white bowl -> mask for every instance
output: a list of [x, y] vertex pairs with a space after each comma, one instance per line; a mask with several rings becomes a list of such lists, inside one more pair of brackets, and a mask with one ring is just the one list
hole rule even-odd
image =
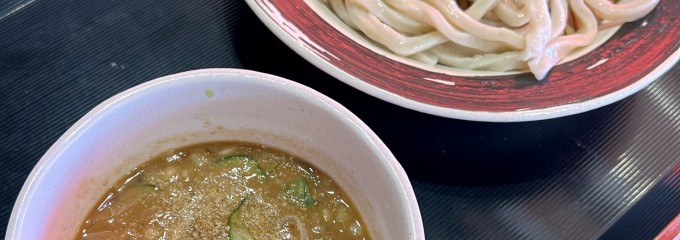
[[205, 69], [177, 74], [150, 81], [116, 95], [96, 107], [77, 122], [51, 147], [34, 168], [23, 187], [13, 209], [6, 235], [7, 239], [72, 239], [86, 215], [113, 182], [132, 169], [161, 151], [190, 144], [216, 140], [233, 140], [263, 143], [298, 155], [328, 174], [346, 191], [361, 213], [374, 239], [424, 239], [424, 234], [419, 209], [412, 187], [403, 169], [380, 139], [357, 117], [338, 103], [311, 89], [291, 81], [270, 75], [250, 71], [229, 69]]

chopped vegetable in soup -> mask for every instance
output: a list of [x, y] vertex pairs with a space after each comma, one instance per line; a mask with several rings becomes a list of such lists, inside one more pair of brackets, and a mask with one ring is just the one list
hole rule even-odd
[[328, 177], [294, 156], [265, 146], [239, 142], [214, 142], [180, 148], [158, 156], [132, 171], [112, 186], [99, 203], [88, 215], [77, 235], [77, 239], [229, 239], [233, 240], [248, 239], [370, 239], [366, 226], [344, 192]]

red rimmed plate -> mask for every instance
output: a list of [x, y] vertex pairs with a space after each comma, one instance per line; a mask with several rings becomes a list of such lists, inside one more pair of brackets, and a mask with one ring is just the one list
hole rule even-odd
[[680, 11], [680, 2], [671, 0], [661, 0], [655, 10], [641, 20], [623, 25], [614, 35], [598, 47], [580, 57], [553, 68], [545, 80], [537, 82], [530, 73], [520, 73], [500, 75], [453, 72], [445, 69], [420, 67], [366, 44], [326, 9], [321, 0], [245, 0], [257, 15], [281, 40], [311, 63], [338, 79], [362, 91], [389, 102], [414, 110], [450, 118], [480, 121], [505, 122], [541, 120], [585, 112], [620, 100], [638, 91], [653, 82], [676, 63], [680, 57], [680, 23], [674, 14]]

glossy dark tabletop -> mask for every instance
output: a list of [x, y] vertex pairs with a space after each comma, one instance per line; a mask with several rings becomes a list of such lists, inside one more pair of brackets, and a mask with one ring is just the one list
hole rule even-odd
[[[0, 180], [3, 184], [0, 200], [0, 232], [4, 234], [15, 200], [30, 171], [45, 152], [70, 126], [97, 104], [130, 87], [164, 75], [202, 68], [242, 68], [273, 74], [305, 84], [338, 101], [357, 115], [371, 127], [393, 152], [411, 179], [421, 210], [427, 239], [593, 239], [648, 239], [654, 237], [680, 210], [680, 170], [673, 170], [680, 161], [680, 67], [675, 66], [655, 83], [623, 101], [585, 113], [551, 120], [517, 123], [482, 123], [441, 118], [402, 108], [377, 99], [348, 86], [319, 70], [286, 47], [258, 20], [244, 2], [239, 0], [156, 1], [152, 0], [109, 0], [27, 1], [11, 0], [0, 3], [0, 127]], [[4, 10], [26, 3], [24, 7], [10, 14]]]

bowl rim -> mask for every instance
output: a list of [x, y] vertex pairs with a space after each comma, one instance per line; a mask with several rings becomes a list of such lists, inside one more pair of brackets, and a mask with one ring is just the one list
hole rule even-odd
[[287, 89], [304, 97], [308, 97], [321, 102], [331, 111], [344, 117], [343, 121], [347, 121], [359, 130], [360, 136], [372, 144], [372, 148], [380, 154], [387, 170], [393, 172], [397, 178], [400, 191], [405, 194], [405, 199], [411, 217], [412, 227], [411, 231], [415, 239], [424, 239], [424, 232], [422, 218], [413, 187], [404, 169], [381, 139], [361, 120], [354, 114], [339, 103], [313, 89], [288, 79], [269, 74], [249, 70], [229, 68], [209, 68], [183, 72], [160, 77], [140, 84], [116, 94], [97, 105], [83, 116], [58, 138], [44, 154], [36, 164], [28, 176], [23, 185], [12, 209], [6, 232], [6, 239], [15, 239], [17, 234], [21, 232], [21, 223], [26, 216], [27, 204], [37, 190], [38, 181], [45, 175], [48, 168], [56, 163], [59, 154], [69, 147], [80, 134], [86, 131], [92, 123], [91, 119], [96, 119], [137, 93], [144, 92], [155, 85], [161, 85], [165, 83], [188, 78], [199, 78], [205, 76], [239, 76], [263, 82], [274, 83], [275, 88]]
[[680, 59], [680, 48], [677, 49], [652, 70], [633, 83], [615, 91], [602, 95], [576, 102], [572, 102], [560, 105], [534, 109], [521, 109], [513, 111], [477, 111], [444, 107], [422, 102], [402, 96], [366, 82], [334, 65], [309, 48], [300, 36], [292, 36], [281, 27], [294, 25], [282, 17], [276, 8], [269, 0], [245, 0], [249, 7], [267, 28], [291, 49], [313, 65], [339, 80], [361, 91], [384, 101], [412, 110], [446, 118], [474, 121], [489, 122], [521, 122], [551, 119], [581, 113], [602, 107], [621, 100], [639, 91], [652, 83], [673, 67]]

